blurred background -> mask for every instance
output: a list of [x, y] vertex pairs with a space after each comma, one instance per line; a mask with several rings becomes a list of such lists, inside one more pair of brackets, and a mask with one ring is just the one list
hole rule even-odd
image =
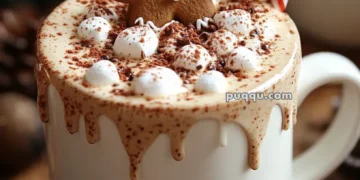
[[[41, 123], [37, 116], [36, 103], [36, 85], [33, 73], [33, 67], [36, 59], [35, 54], [35, 43], [37, 30], [46, 16], [62, 0], [0, 0], [0, 180], [48, 180], [47, 161]], [[345, 0], [341, 1], [335, 0], [290, 0], [287, 10], [298, 26], [301, 33], [303, 50], [303, 55], [321, 51], [332, 51], [340, 53], [351, 59], [360, 67], [360, 21], [360, 16], [357, 12], [360, 8], [360, 0]], [[319, 139], [329, 126], [337, 109], [341, 104], [341, 85], [325, 85], [312, 92], [299, 109], [298, 118], [298, 123], [295, 127], [294, 142], [294, 157], [311, 146]], [[333, 172], [326, 180], [360, 180], [360, 167], [348, 160], [357, 158], [360, 163], [360, 143], [358, 145], [340, 167]]]

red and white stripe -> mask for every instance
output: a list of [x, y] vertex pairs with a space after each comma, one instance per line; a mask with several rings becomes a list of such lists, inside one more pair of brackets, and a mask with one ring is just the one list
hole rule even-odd
[[288, 0], [271, 0], [273, 5], [275, 5], [273, 6], [283, 12], [286, 10], [286, 7], [288, 3]]

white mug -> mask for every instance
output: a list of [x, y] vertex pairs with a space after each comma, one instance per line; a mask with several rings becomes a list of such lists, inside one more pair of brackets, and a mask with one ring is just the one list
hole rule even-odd
[[287, 10], [292, 18], [296, 23], [298, 28], [305, 33], [317, 39], [327, 43], [333, 46], [354, 47], [360, 47], [360, 35], [359, 37], [360, 25], [359, 21], [360, 15], [358, 12], [360, 7], [360, 0], [293, 0], [288, 2]]
[[[161, 135], [145, 154], [141, 165], [142, 169], [141, 180], [267, 180], [271, 179], [282, 180], [315, 180], [323, 178], [341, 163], [346, 156], [350, 153], [360, 135], [360, 73], [356, 66], [346, 58], [337, 54], [326, 52], [309, 55], [303, 59], [298, 88], [299, 99], [300, 103], [311, 91], [320, 86], [332, 82], [342, 82], [344, 86], [343, 103], [333, 124], [328, 131], [316, 145], [295, 160], [292, 159], [293, 128], [286, 131], [282, 131], [281, 111], [277, 106], [273, 109], [266, 134], [261, 146], [260, 154], [261, 160], [259, 170], [251, 170], [248, 166], [248, 144], [244, 131], [234, 124], [229, 124], [225, 126], [228, 133], [228, 145], [224, 147], [219, 147], [217, 138], [218, 126], [216, 121], [202, 121], [195, 125], [190, 131], [185, 142], [187, 156], [181, 161], [174, 161], [169, 149], [170, 142], [167, 136]], [[44, 125], [47, 141], [50, 166], [50, 175], [52, 180], [130, 180], [128, 155], [122, 145], [119, 134], [114, 123], [104, 116], [100, 116], [101, 140], [95, 144], [89, 144], [87, 140], [83, 120], [81, 120], [79, 132], [70, 135], [65, 126], [63, 105], [55, 88], [50, 84], [49, 95], [50, 121]]]

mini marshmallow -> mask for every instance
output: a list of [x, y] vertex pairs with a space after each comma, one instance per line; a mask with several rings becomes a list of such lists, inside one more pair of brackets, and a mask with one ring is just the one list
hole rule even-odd
[[85, 75], [85, 77], [86, 81], [92, 85], [97, 86], [107, 86], [120, 82], [119, 73], [118, 75], [117, 67], [111, 62], [107, 60], [102, 60], [97, 62], [90, 68], [89, 68]]
[[211, 61], [211, 57], [207, 50], [202, 46], [193, 44], [191, 44], [183, 47], [176, 53], [175, 58], [175, 59], [172, 65], [176, 67], [180, 67], [188, 70], [201, 71], [205, 69], [210, 62]]
[[273, 22], [270, 20], [266, 20], [263, 24], [259, 25], [259, 29], [263, 30], [262, 31], [262, 36], [264, 37], [263, 40], [270, 40], [274, 39], [277, 32], [276, 26], [275, 26], [274, 22]]
[[259, 58], [256, 52], [252, 51], [245, 47], [239, 47], [235, 49], [234, 50], [229, 56], [229, 58], [226, 63], [226, 67], [232, 70], [236, 70], [234, 71], [240, 70], [244, 70], [248, 71], [257, 69], [258, 68]]
[[195, 89], [197, 92], [208, 93], [223, 93], [227, 91], [227, 83], [226, 79], [222, 73], [218, 71], [209, 71], [199, 77], [195, 85]]
[[145, 26], [135, 26], [126, 29], [119, 34], [117, 38], [113, 47], [115, 53], [118, 57], [122, 57], [136, 59], [142, 59], [149, 56], [153, 55], [156, 52], [159, 42], [158, 38], [154, 31], [150, 28]]
[[207, 43], [214, 52], [219, 56], [225, 56], [229, 54], [235, 47], [237, 43], [237, 38], [234, 34], [229, 31], [222, 29], [213, 33], [210, 37]]
[[215, 23], [220, 27], [222, 27], [236, 34], [239, 33], [246, 35], [253, 29], [252, 24], [251, 16], [250, 15], [247, 11], [239, 9], [234, 9], [236, 10], [226, 11], [222, 11], [215, 14], [214, 19]]
[[109, 22], [105, 19], [101, 17], [92, 17], [85, 20], [79, 25], [78, 30], [78, 34], [82, 39], [87, 40], [93, 43], [98, 44], [103, 42], [107, 40], [109, 31], [111, 30], [111, 26]]
[[180, 77], [172, 70], [168, 68], [162, 67], [159, 66], [141, 71], [134, 79], [132, 83], [132, 86], [136, 94], [143, 95], [147, 97], [164, 97], [174, 95], [185, 92], [185, 88], [182, 85], [182, 81]]
[[117, 21], [119, 17], [118, 16], [114, 10], [101, 5], [94, 5], [89, 11], [87, 16], [88, 18], [95, 17], [101, 17], [105, 19], [110, 22], [115, 22]]
[[257, 38], [253, 38], [255, 39], [249, 39], [244, 42], [246, 42], [246, 46], [244, 46], [254, 51], [260, 50], [262, 41]]

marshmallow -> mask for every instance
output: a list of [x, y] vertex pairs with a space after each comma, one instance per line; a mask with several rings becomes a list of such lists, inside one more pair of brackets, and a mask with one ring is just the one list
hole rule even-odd
[[261, 43], [262, 41], [257, 38], [253, 38], [255, 39], [248, 39], [246, 42], [246, 46], [244, 46], [254, 51], [256, 51], [261, 48]]
[[112, 84], [120, 82], [119, 73], [118, 75], [117, 67], [111, 62], [107, 60], [102, 60], [97, 62], [96, 62], [92, 67], [88, 69], [85, 75], [85, 77], [86, 81], [95, 86], [105, 86], [112, 85]]
[[142, 59], [149, 56], [153, 55], [156, 51], [159, 43], [159, 40], [157, 36], [154, 31], [150, 28], [145, 26], [135, 26], [126, 29], [119, 34], [117, 38], [113, 47], [115, 53], [118, 57], [122, 57], [136, 59]]
[[220, 27], [222, 27], [236, 34], [239, 33], [246, 35], [253, 29], [252, 24], [251, 16], [250, 15], [247, 11], [239, 9], [234, 9], [236, 10], [226, 11], [222, 11], [215, 14], [214, 19], [215, 23]]
[[101, 17], [92, 17], [83, 21], [79, 26], [77, 31], [80, 38], [87, 40], [93, 43], [98, 44], [103, 42], [107, 40], [109, 31], [111, 30], [111, 26], [109, 22], [105, 19]]
[[207, 50], [203, 47], [199, 45], [192, 44], [183, 47], [176, 53], [175, 58], [175, 59], [172, 65], [176, 67], [180, 67], [188, 70], [201, 71], [205, 69], [210, 62], [211, 61], [211, 57]]
[[234, 34], [229, 31], [221, 29], [221, 30], [214, 32], [210, 37], [207, 43], [214, 52], [219, 56], [225, 56], [227, 55], [233, 50], [237, 43], [237, 38]]
[[253, 70], [257, 69], [259, 61], [259, 58], [256, 52], [252, 51], [245, 47], [239, 47], [235, 49], [234, 50], [229, 56], [229, 58], [226, 63], [226, 67], [232, 70], [236, 70], [234, 71], [241, 70]]
[[94, 17], [101, 17], [105, 19], [110, 22], [115, 22], [117, 21], [119, 17], [118, 16], [114, 10], [106, 7], [105, 6], [95, 5], [89, 10], [87, 17], [89, 18]]
[[[162, 45], [161, 50], [164, 51], [165, 54], [168, 54], [174, 57], [177, 51], [177, 48], [179, 47], [176, 46], [177, 42], [176, 38], [169, 38], [167, 39], [162, 41]], [[160, 52], [160, 49], [159, 50]]]
[[195, 89], [197, 92], [210, 93], [222, 93], [226, 92], [227, 88], [227, 83], [226, 79], [222, 73], [218, 71], [209, 71], [199, 77], [195, 85]]
[[180, 93], [185, 92], [185, 88], [182, 85], [182, 81], [180, 77], [172, 70], [168, 68], [162, 67], [159, 66], [141, 71], [133, 80], [132, 86], [136, 94], [143, 95], [149, 97], [164, 97], [172, 95], [175, 95]]
[[277, 32], [276, 26], [275, 26], [274, 22], [273, 22], [270, 20], [266, 20], [263, 24], [259, 25], [259, 29], [263, 30], [262, 31], [262, 35], [264, 38], [264, 40], [270, 40], [274, 39]]

